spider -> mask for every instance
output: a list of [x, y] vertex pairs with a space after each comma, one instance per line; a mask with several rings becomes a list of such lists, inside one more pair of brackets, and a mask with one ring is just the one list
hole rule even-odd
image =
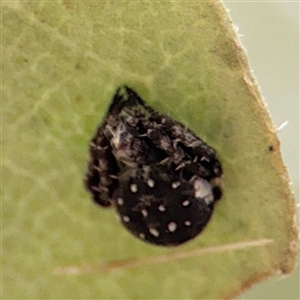
[[212, 214], [215, 204], [222, 197], [221, 184], [222, 168], [214, 150], [181, 123], [164, 114], [158, 112], [146, 104], [135, 91], [126, 86], [121, 86], [115, 93], [106, 115], [97, 130], [89, 145], [90, 155], [85, 180], [85, 185], [96, 203], [103, 207], [111, 207], [115, 209], [122, 224], [135, 236], [143, 241], [162, 246], [176, 246], [193, 239], [204, 229]]

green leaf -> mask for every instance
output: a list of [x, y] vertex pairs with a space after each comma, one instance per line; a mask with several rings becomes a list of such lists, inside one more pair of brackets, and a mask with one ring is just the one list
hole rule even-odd
[[[288, 175], [281, 159], [278, 139], [248, 66], [246, 57], [223, 7], [219, 2], [144, 2], [140, 1], [106, 2], [74, 2], [70, 1], [42, 2], [2, 2], [3, 79], [2, 90], [3, 103], [2, 166], [3, 199], [2, 204], [3, 272], [2, 299], [59, 299], [148, 298], [221, 299], [234, 297], [253, 284], [279, 272], [290, 273], [295, 265], [296, 258], [297, 230], [295, 222], [295, 202], [290, 189]], [[149, 104], [185, 124], [216, 149], [224, 169], [224, 196], [217, 206], [212, 219], [203, 233], [193, 241], [177, 248], [161, 248], [146, 244], [132, 237], [116, 220], [113, 211], [101, 209], [93, 204], [82, 183], [87, 161], [88, 143], [106, 110], [115, 89], [122, 84], [127, 84], [139, 93]]]

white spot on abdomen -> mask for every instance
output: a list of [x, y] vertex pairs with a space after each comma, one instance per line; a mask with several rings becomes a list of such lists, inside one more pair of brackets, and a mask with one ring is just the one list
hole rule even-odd
[[210, 204], [214, 200], [211, 186], [210, 186], [209, 182], [201, 178], [199, 178], [194, 181], [194, 194], [195, 198], [200, 198], [204, 200], [206, 204]]
[[182, 206], [186, 207], [187, 206], [191, 203], [190, 202], [189, 200], [186, 200], [182, 202]]
[[167, 225], [169, 232], [175, 232], [177, 228], [177, 224], [175, 222], [171, 222]]
[[180, 185], [180, 181], [176, 181], [174, 182], [173, 182], [171, 186], [173, 189], [177, 189]]
[[135, 184], [131, 184], [130, 187], [131, 192], [133, 193], [137, 193], [138, 189], [137, 185]]
[[129, 222], [130, 220], [131, 219], [127, 216], [123, 216], [122, 218], [124, 222]]
[[149, 229], [150, 234], [156, 237], [159, 237], [160, 234], [159, 231], [155, 228], [152, 227], [150, 228]]
[[147, 180], [147, 183], [150, 188], [151, 186], [151, 188], [155, 186], [155, 184], [154, 180], [150, 178], [150, 179]]
[[146, 209], [144, 209], [141, 211], [143, 216], [146, 217], [148, 216], [148, 213]]
[[162, 205], [159, 205], [158, 208], [158, 210], [162, 212], [166, 211], [166, 207]]
[[189, 227], [190, 225], [191, 227], [191, 221], [188, 220], [184, 222], [185, 225]]
[[117, 197], [117, 201], [118, 205], [122, 206], [124, 203], [124, 202], [123, 198], [119, 197], [118, 199]]

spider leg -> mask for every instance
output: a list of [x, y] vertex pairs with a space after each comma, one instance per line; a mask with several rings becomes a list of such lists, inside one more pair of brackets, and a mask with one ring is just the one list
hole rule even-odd
[[85, 180], [85, 185], [87, 189], [92, 195], [95, 202], [104, 207], [108, 207], [112, 205], [112, 194], [118, 184], [118, 180], [117, 175], [119, 170], [109, 142], [104, 134], [102, 129], [103, 125], [98, 129], [96, 134], [90, 143], [90, 157], [86, 173]]

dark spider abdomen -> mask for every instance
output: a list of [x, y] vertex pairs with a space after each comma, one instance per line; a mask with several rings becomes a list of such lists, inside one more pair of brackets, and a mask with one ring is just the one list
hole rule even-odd
[[193, 188], [193, 184], [187, 181], [180, 181], [171, 177], [167, 169], [158, 168], [155, 172], [150, 171], [149, 178], [145, 180], [145, 171], [141, 167], [137, 174], [127, 174], [126, 179], [121, 181], [120, 187], [116, 192], [114, 196], [117, 200], [117, 211], [124, 226], [136, 236], [151, 243], [169, 246], [180, 244], [195, 237], [204, 227], [208, 221], [212, 213], [213, 205], [208, 205], [203, 201], [199, 200], [194, 197], [194, 193], [190, 193]]

